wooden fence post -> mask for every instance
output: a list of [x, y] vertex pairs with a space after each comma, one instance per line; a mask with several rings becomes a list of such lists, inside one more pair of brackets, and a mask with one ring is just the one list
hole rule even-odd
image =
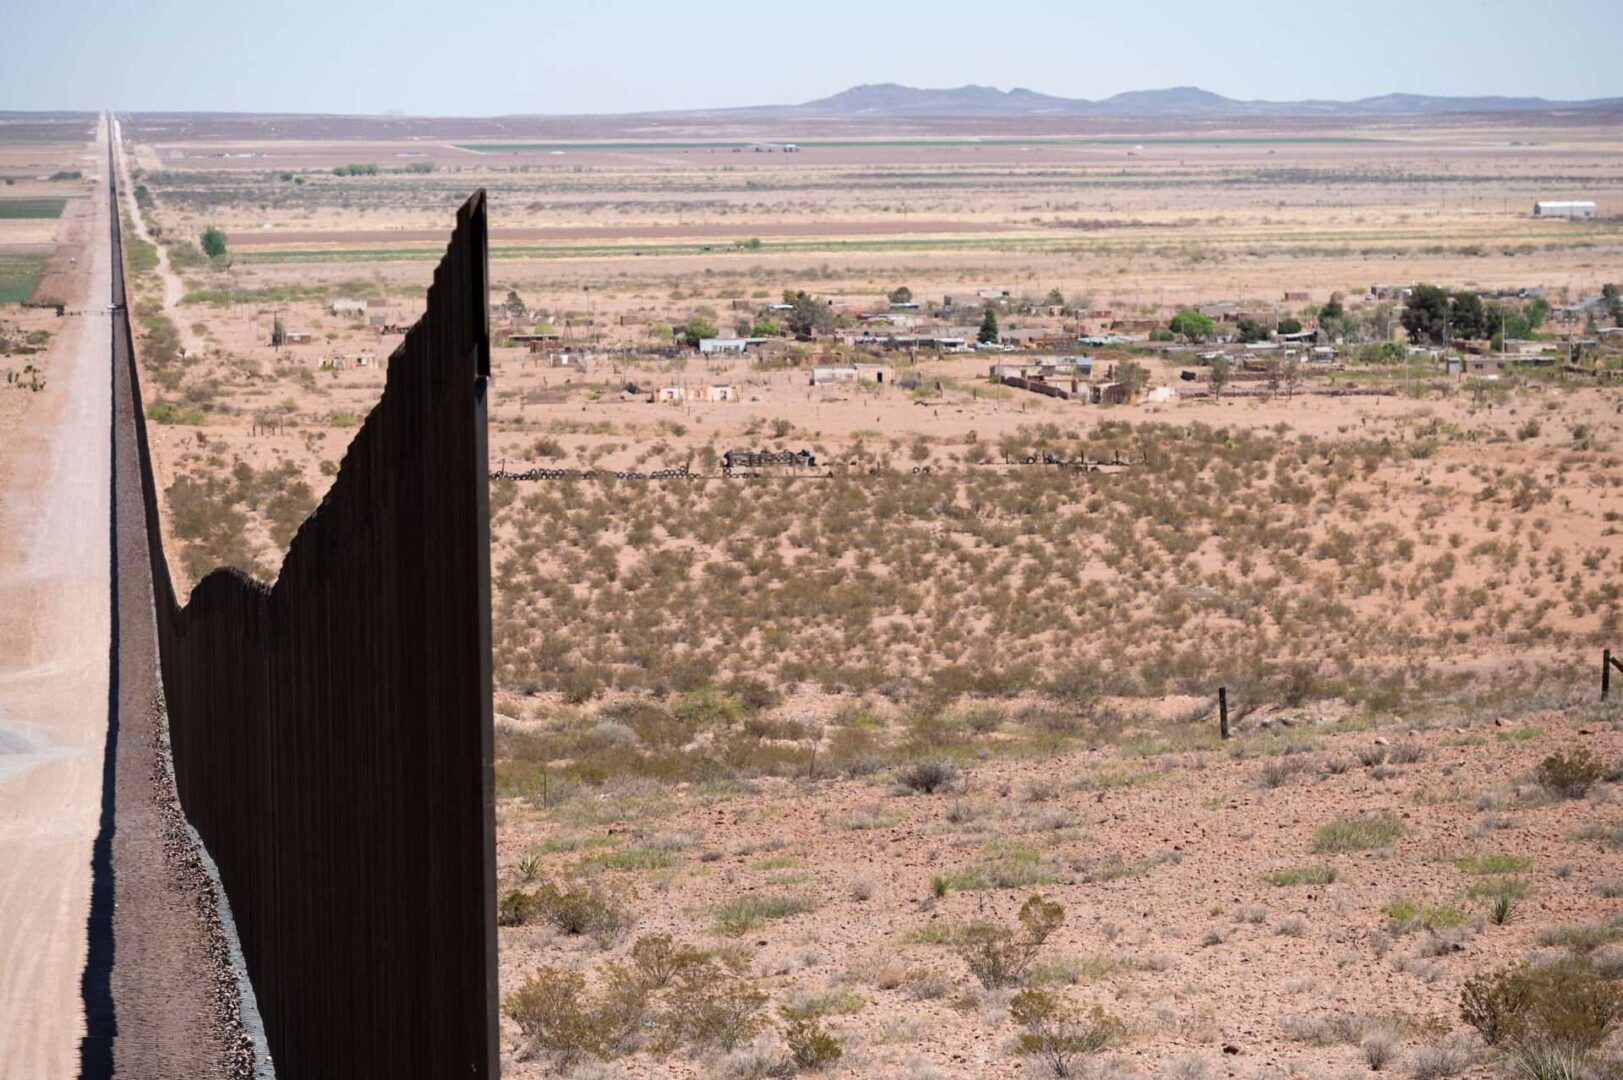
[[1228, 707], [1226, 687], [1220, 687], [1218, 691], [1220, 737], [1226, 741], [1230, 736]]
[[1610, 648], [1603, 650], [1603, 658], [1601, 688], [1601, 701], [1604, 702], [1609, 698], [1610, 672], [1613, 662]]

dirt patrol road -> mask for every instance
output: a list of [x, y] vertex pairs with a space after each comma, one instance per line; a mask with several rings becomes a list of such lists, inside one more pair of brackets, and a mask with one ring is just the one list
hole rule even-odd
[[80, 983], [87, 956], [87, 923], [92, 883], [92, 851], [100, 819], [109, 706], [110, 576], [110, 321], [106, 310], [111, 288], [106, 200], [93, 197], [92, 234], [61, 331], [50, 352], [47, 387], [24, 414], [19, 430], [0, 432], [0, 661], [0, 1079], [74, 1077], [85, 1027]]

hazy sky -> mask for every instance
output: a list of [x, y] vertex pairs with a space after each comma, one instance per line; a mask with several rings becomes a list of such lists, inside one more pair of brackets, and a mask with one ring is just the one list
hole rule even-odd
[[799, 102], [869, 81], [937, 87], [976, 83], [1096, 99], [1119, 91], [1190, 84], [1239, 98], [1359, 97], [1390, 92], [1531, 95], [1565, 98], [1623, 96], [1623, 28], [1617, 0], [1556, 0], [1544, 4], [1495, 0], [1385, 0], [1315, 5], [1269, 0], [1230, 5], [1206, 0], [1030, 1], [1019, 3], [732, 0], [490, 0], [469, 4], [406, 0], [376, 6], [341, 0], [276, 0], [258, 5], [229, 0], [0, 0], [0, 110], [111, 108], [379, 113], [392, 110], [428, 115], [605, 112]]

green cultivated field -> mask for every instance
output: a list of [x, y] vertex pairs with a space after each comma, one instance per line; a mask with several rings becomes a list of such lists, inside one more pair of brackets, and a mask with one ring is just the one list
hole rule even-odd
[[35, 198], [22, 198], [0, 199], [0, 220], [9, 219], [53, 219], [60, 216], [66, 203], [66, 197], [37, 197]]
[[0, 304], [26, 302], [32, 295], [46, 262], [46, 257], [37, 255], [14, 255], [0, 254]]

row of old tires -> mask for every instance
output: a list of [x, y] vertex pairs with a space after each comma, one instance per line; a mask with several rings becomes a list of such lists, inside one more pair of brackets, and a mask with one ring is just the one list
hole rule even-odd
[[698, 476], [690, 472], [688, 465], [678, 467], [655, 470], [648, 472], [633, 470], [588, 470], [537, 468], [521, 471], [498, 470], [491, 474], [491, 480], [512, 480], [519, 481], [580, 479], [601, 480], [611, 477], [617, 480], [666, 479], [681, 479]]

